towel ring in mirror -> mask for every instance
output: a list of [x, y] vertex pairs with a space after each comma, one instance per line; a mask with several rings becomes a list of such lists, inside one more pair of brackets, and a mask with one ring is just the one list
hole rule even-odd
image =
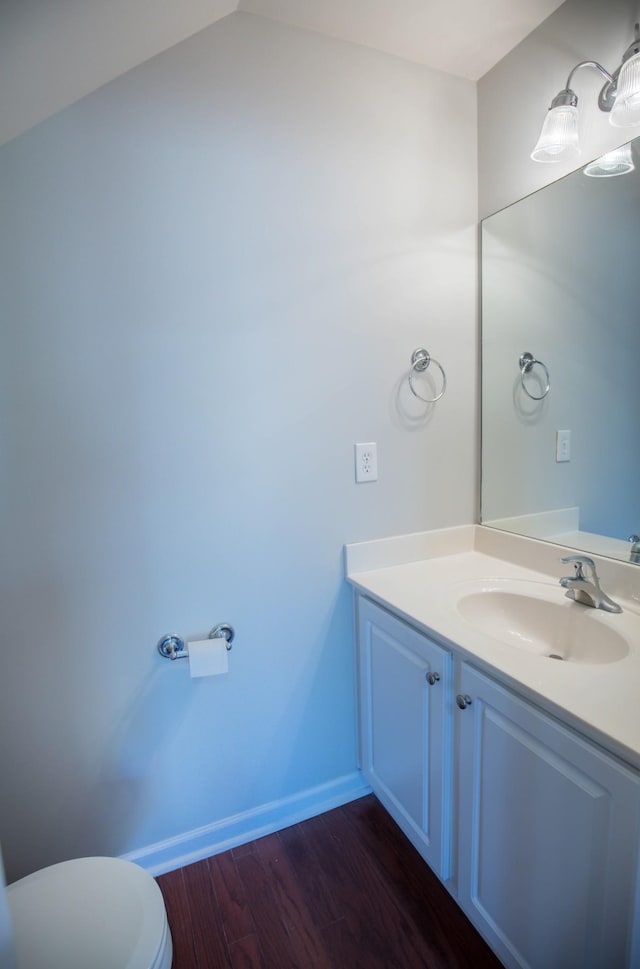
[[[523, 352], [519, 358], [520, 378], [522, 387], [525, 393], [533, 400], [542, 400], [547, 396], [550, 390], [550, 378], [549, 371], [545, 364], [541, 361], [536, 359], [530, 352]], [[546, 384], [541, 394], [537, 396], [530, 392], [525, 383], [525, 376], [530, 373], [535, 365], [541, 367], [545, 374]]]

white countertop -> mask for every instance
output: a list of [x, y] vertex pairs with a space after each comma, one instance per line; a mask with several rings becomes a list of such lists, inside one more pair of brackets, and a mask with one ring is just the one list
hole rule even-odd
[[[383, 541], [347, 546], [347, 579], [356, 589], [384, 605], [426, 633], [457, 647], [461, 655], [629, 763], [640, 769], [640, 604], [634, 592], [640, 585], [638, 566], [619, 566], [633, 571], [621, 573], [620, 591], [633, 590], [628, 599], [620, 599], [618, 590], [602, 582], [603, 589], [623, 605], [622, 614], [607, 614], [599, 610], [591, 610], [595, 622], [603, 622], [622, 634], [631, 645], [626, 656], [614, 662], [600, 663], [561, 662], [512, 647], [478, 629], [460, 615], [455, 602], [465, 583], [496, 580], [535, 581], [543, 597], [562, 604], [564, 592], [557, 582], [560, 575], [567, 574], [567, 566], [560, 564], [558, 552], [567, 555], [567, 549], [509, 535], [509, 547], [517, 548], [516, 562], [504, 559], [504, 541], [478, 525], [418, 535]], [[522, 566], [528, 552], [535, 565], [549, 561], [548, 572]], [[495, 543], [499, 557], [486, 553], [485, 549]], [[569, 609], [590, 608], [566, 601]], [[403, 563], [397, 560], [404, 556], [415, 560]], [[610, 568], [608, 578], [615, 582]]]

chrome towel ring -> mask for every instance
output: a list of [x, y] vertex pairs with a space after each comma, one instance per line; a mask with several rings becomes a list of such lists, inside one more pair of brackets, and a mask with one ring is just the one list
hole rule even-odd
[[[418, 348], [413, 351], [411, 358], [411, 368], [408, 379], [410, 388], [414, 396], [427, 403], [434, 403], [442, 398], [446, 390], [447, 384], [447, 380], [445, 372], [441, 364], [434, 358], [429, 353], [425, 348]], [[432, 362], [440, 371], [442, 378], [442, 387], [439, 393], [432, 398], [427, 398], [418, 393], [413, 384], [414, 373], [424, 373]]]
[[[521, 374], [521, 384], [524, 391], [532, 400], [542, 400], [547, 396], [550, 390], [550, 378], [549, 371], [545, 364], [541, 361], [536, 359], [530, 352], [523, 352], [519, 359], [519, 366]], [[546, 380], [546, 386], [539, 396], [532, 394], [525, 384], [525, 376], [529, 374], [535, 365], [540, 366], [544, 372]]]

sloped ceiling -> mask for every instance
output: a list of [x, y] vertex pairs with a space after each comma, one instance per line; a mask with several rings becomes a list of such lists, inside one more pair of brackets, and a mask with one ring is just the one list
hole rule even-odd
[[563, 0], [347, 0], [239, 0], [238, 9], [314, 30], [393, 54], [409, 60], [473, 80], [478, 80], [545, 19], [560, 6]]
[[358, 43], [476, 81], [561, 4], [562, 0], [353, 0], [145, 0], [15, 0], [2, 0], [0, 7], [0, 144], [158, 53], [238, 9]]

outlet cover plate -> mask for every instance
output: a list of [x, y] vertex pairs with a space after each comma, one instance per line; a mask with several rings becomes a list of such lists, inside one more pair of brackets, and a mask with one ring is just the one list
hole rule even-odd
[[356, 483], [372, 482], [377, 480], [378, 476], [377, 446], [374, 441], [367, 443], [358, 443], [354, 445], [355, 455], [355, 477]]

